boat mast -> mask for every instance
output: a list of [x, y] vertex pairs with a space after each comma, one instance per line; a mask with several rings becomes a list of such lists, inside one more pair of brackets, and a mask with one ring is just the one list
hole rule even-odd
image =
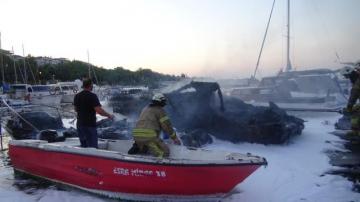
[[292, 70], [292, 67], [290, 59], [290, 0], [287, 0], [287, 63], [285, 71], [287, 72]]
[[13, 52], [12, 56], [14, 69], [15, 80], [15, 84], [17, 84], [17, 74], [16, 67], [15, 58], [14, 53], [15, 55], [14, 50], [12, 46], [12, 54]]
[[27, 74], [25, 60], [24, 45], [22, 44], [23, 55], [23, 59], [24, 73], [24, 83], [27, 84]]
[[98, 80], [96, 75], [95, 70], [91, 65], [89, 59], [89, 51], [87, 51], [88, 61], [88, 71], [89, 79], [91, 79], [91, 71], [93, 71], [96, 84], [98, 84]]
[[6, 83], [5, 82], [4, 70], [3, 57], [3, 53], [1, 43], [1, 31], [0, 33], [0, 59], [1, 65], [0, 63], [1, 67], [2, 80], [2, 84]]
[[89, 52], [87, 49], [87, 53], [88, 65], [88, 78], [91, 79], [91, 68], [89, 60]]

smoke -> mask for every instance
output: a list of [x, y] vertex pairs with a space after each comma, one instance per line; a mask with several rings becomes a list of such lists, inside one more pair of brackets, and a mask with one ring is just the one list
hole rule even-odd
[[186, 78], [173, 84], [165, 87], [166, 88], [161, 89], [160, 92], [166, 94], [177, 90], [186, 85], [190, 83], [192, 79], [188, 78]]

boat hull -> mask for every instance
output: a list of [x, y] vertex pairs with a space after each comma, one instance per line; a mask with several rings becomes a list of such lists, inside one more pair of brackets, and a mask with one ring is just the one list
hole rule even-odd
[[56, 106], [60, 105], [60, 102], [62, 98], [62, 96], [58, 95], [36, 95], [38, 96], [33, 96], [30, 98], [30, 102], [31, 104], [40, 105], [45, 105]]
[[73, 103], [74, 98], [75, 94], [69, 94], [71, 93], [67, 94], [63, 94], [61, 99], [61, 103]]
[[233, 189], [237, 184], [241, 182], [261, 165], [248, 164], [210, 165], [163, 164], [144, 162], [136, 162], [95, 156], [45, 150], [23, 146], [13, 145], [9, 144], [9, 153], [14, 169], [51, 180], [88, 190], [94, 190], [115, 193], [140, 194], [151, 195], [180, 195], [184, 196], [201, 195], [213, 195], [227, 193]]

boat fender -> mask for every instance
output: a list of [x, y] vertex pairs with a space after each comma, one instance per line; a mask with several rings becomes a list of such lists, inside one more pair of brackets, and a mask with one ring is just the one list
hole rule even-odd
[[57, 93], [57, 89], [55, 88], [50, 88], [49, 91], [50, 95], [55, 95]]
[[78, 91], [77, 87], [76, 89], [75, 87], [73, 90], [74, 93], [77, 93]]

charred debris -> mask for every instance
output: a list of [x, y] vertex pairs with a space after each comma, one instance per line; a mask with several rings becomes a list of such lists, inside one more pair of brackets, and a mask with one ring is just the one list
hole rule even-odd
[[[68, 115], [69, 111], [61, 112], [56, 109], [49, 107], [33, 107], [30, 109], [23, 109], [17, 112], [17, 114], [10, 114], [7, 119], [3, 120], [4, 128], [10, 135], [14, 139], [39, 139], [46, 140], [50, 142], [62, 141], [69, 137], [77, 137], [77, 133], [76, 129], [72, 127], [66, 129], [63, 124], [62, 118], [66, 113]], [[104, 119], [97, 122], [97, 130], [99, 138], [108, 139], [131, 139], [131, 131], [129, 123], [125, 120], [120, 120], [112, 121], [108, 119]], [[71, 122], [75, 121], [73, 116]]]
[[[303, 120], [289, 115], [275, 104], [270, 102], [269, 107], [259, 107], [248, 104], [238, 99], [228, 96], [222, 94], [219, 84], [215, 82], [201, 82], [193, 81], [177, 89], [165, 94], [168, 99], [168, 104], [165, 108], [169, 115], [175, 128], [181, 135], [182, 140], [188, 145], [193, 146], [198, 146], [212, 142], [210, 135], [222, 140], [227, 140], [235, 143], [240, 142], [247, 142], [267, 144], [282, 144], [288, 142], [292, 136], [300, 135], [304, 127]], [[131, 117], [137, 117], [143, 107], [147, 105], [150, 101], [150, 96], [145, 96], [118, 95], [111, 98], [109, 104], [114, 108], [114, 112], [118, 112]]]
[[[215, 82], [203, 82], [193, 81], [181, 87], [166, 94], [168, 100], [168, 104], [165, 108], [184, 144], [188, 146], [199, 147], [203, 145], [212, 143], [212, 136], [222, 140], [230, 141], [234, 143], [241, 142], [246, 142], [266, 144], [281, 144], [286, 143], [293, 137], [301, 134], [304, 127], [304, 120], [289, 115], [275, 104], [270, 102], [268, 107], [253, 106], [245, 103], [239, 99], [222, 94], [219, 84]], [[61, 120], [61, 115], [44, 111], [35, 111], [19, 112], [31, 125], [18, 117], [14, 116], [7, 121], [5, 125], [6, 130], [16, 139], [26, 139], [43, 138], [56, 136], [65, 137], [77, 137], [75, 128], [65, 129]], [[114, 139], [131, 139], [131, 130], [134, 122], [129, 120], [135, 120], [142, 108], [150, 102], [151, 97], [150, 93], [138, 93], [134, 94], [116, 94], [109, 96], [108, 103], [113, 108], [114, 112], [122, 114], [130, 118], [114, 122], [105, 119], [98, 122], [98, 130], [99, 138]], [[39, 130], [42, 135], [38, 136]]]

